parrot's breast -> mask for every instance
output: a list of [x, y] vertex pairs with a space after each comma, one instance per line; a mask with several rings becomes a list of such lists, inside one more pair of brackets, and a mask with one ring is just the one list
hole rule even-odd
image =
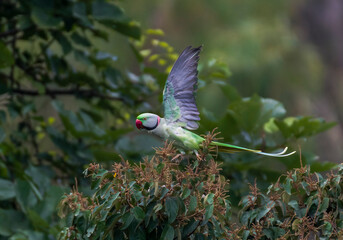
[[163, 139], [168, 139], [169, 135], [167, 131], [166, 130], [167, 126], [166, 122], [164, 118], [160, 118], [160, 121], [157, 127], [154, 129], [150, 131], [149, 132], [154, 134], [162, 138]]
[[158, 126], [154, 129], [148, 132], [155, 134], [165, 140], [170, 140], [174, 141], [174, 144], [185, 150], [190, 150], [199, 149], [199, 145], [203, 140], [203, 138], [181, 127], [179, 124], [171, 122], [166, 122], [164, 118], [161, 118], [161, 120]]

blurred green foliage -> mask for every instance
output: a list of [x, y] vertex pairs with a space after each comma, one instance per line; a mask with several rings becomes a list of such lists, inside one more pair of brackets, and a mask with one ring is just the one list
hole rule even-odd
[[255, 92], [263, 96], [269, 96], [280, 99], [287, 107], [292, 106], [291, 110], [293, 114], [303, 110], [310, 112], [307, 99], [317, 95], [320, 90], [323, 73], [323, 66], [316, 51], [307, 43], [301, 40], [301, 33], [294, 18], [298, 7], [305, 1], [287, 0], [277, 0], [273, 1], [263, 0], [220, 0], [216, 1], [200, 0], [196, 2], [185, 2], [181, 0], [165, 1], [150, 0], [137, 2], [125, 1], [120, 3], [145, 26], [157, 26], [163, 29], [168, 29], [168, 36], [169, 42], [175, 44], [178, 48], [182, 48], [185, 41], [197, 44], [204, 44], [204, 56], [217, 58], [228, 63], [234, 73], [231, 80], [244, 96], [248, 96]]
[[120, 136], [132, 129], [129, 119], [131, 114], [135, 115], [138, 107], [143, 103], [146, 96], [152, 93], [151, 89], [139, 79], [131, 77], [129, 72], [118, 70], [116, 66], [117, 57], [108, 52], [101, 52], [93, 41], [107, 41], [109, 33], [116, 32], [128, 38], [140, 38], [141, 32], [138, 24], [125, 15], [124, 11], [111, 1], [54, 1], [50, 0], [20, 1], [5, 0], [0, 3], [0, 66], [1, 120], [0, 135], [0, 223], [0, 239], [42, 239], [55, 238], [62, 224], [56, 214], [56, 206], [64, 192], [78, 179], [79, 185], [83, 185], [82, 173], [85, 165], [93, 161], [112, 163], [118, 157], [114, 150], [114, 144]]
[[[70, 222], [60, 221], [56, 213], [56, 206], [64, 192], [69, 192], [71, 187], [77, 183], [78, 190], [91, 193], [88, 181], [83, 178], [82, 171], [92, 162], [100, 163], [106, 167], [121, 160], [118, 154], [122, 155], [132, 163], [137, 163], [144, 156], [152, 154], [152, 146], [159, 146], [162, 142], [147, 134], [139, 134], [133, 130], [135, 115], [146, 111], [160, 113], [161, 94], [169, 69], [179, 54], [165, 41], [162, 30], [141, 30], [138, 23], [129, 18], [116, 2], [102, 0], [90, 1], [5, 0], [0, 3], [0, 178], [0, 230], [0, 239], [54, 239], [65, 225], [71, 226]], [[283, 146], [290, 146], [296, 150], [303, 139], [330, 128], [333, 124], [314, 117], [286, 117], [286, 110], [280, 102], [255, 95], [248, 98], [244, 97], [228, 82], [231, 74], [226, 64], [219, 61], [202, 59], [200, 64], [198, 102], [202, 120], [198, 133], [203, 134], [217, 126], [225, 142], [272, 152]], [[283, 159], [273, 159], [247, 154], [225, 154], [217, 156], [216, 161], [223, 162], [223, 173], [231, 182], [230, 190], [232, 206], [236, 207], [242, 196], [248, 192], [248, 183], [258, 179], [258, 187], [265, 188], [282, 173], [299, 165], [299, 154]], [[120, 67], [120, 59], [110, 51], [104, 51], [103, 47], [110, 40], [112, 35], [121, 36], [126, 42], [125, 46], [113, 44], [116, 48], [129, 47], [135, 60], [130, 66]], [[312, 170], [323, 171], [331, 168], [334, 164], [317, 162], [315, 154], [304, 152], [302, 158], [304, 163], [312, 165]]]

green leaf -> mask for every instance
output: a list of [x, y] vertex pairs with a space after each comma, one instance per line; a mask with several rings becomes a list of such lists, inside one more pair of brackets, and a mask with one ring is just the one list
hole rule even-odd
[[96, 146], [94, 145], [91, 149], [93, 154], [95, 158], [98, 162], [106, 162], [110, 163], [111, 162], [119, 156], [114, 152], [109, 149], [102, 149], [102, 147], [100, 146]]
[[258, 121], [259, 123], [260, 113], [262, 106], [260, 97], [256, 96], [251, 97], [253, 98], [244, 99], [240, 101], [236, 101], [230, 104], [229, 107], [229, 112], [240, 126], [240, 128], [248, 132], [252, 132], [256, 130], [259, 126], [257, 125]]
[[213, 195], [213, 193], [209, 193], [205, 198], [205, 203], [207, 201], [208, 204], [213, 204], [214, 193]]
[[256, 217], [256, 220], [259, 221], [275, 206], [275, 202], [273, 201], [271, 201], [267, 203], [261, 208]]
[[47, 222], [43, 219], [34, 211], [30, 209], [27, 210], [27, 215], [30, 221], [34, 227], [36, 229], [43, 232], [47, 232], [48, 234], [49, 228], [49, 223]]
[[323, 212], [326, 211], [329, 205], [330, 199], [327, 197], [325, 197], [322, 202], [319, 208], [319, 212]]
[[195, 236], [194, 240], [205, 240], [205, 238], [204, 234], [200, 233], [196, 233]]
[[94, 232], [96, 228], [96, 226], [98, 225], [95, 224], [91, 225], [89, 228], [88, 226], [87, 233], [87, 237], [91, 237], [91, 236]]
[[58, 32], [54, 32], [54, 36], [57, 41], [61, 46], [64, 54], [67, 55], [72, 50], [72, 46], [70, 42], [67, 37], [65, 37], [62, 33]]
[[181, 196], [183, 200], [185, 199], [191, 194], [191, 190], [189, 188], [185, 188], [183, 191]]
[[141, 30], [139, 26], [136, 22], [131, 21], [129, 22], [118, 22], [113, 26], [116, 31], [120, 33], [133, 38], [139, 40], [141, 36]]
[[267, 237], [269, 238], [267, 239], [277, 239], [282, 236], [285, 235], [285, 230], [281, 228], [277, 227], [270, 227], [272, 228], [264, 229], [263, 232], [266, 236]]
[[182, 237], [184, 238], [189, 237], [190, 234], [194, 232], [197, 227], [199, 226], [199, 222], [198, 220], [196, 221], [193, 219], [192, 219], [187, 223], [188, 224], [184, 226], [182, 233]]
[[272, 99], [262, 98], [256, 95], [252, 96], [254, 97], [242, 99], [241, 101], [236, 101], [229, 105], [229, 110], [244, 131], [253, 132], [263, 127], [264, 124], [267, 123], [270, 118], [275, 117], [275, 118], [282, 117], [287, 112], [281, 103], [277, 101]]
[[118, 193], [112, 194], [114, 195], [110, 194], [110, 198], [109, 199], [104, 206], [106, 210], [110, 210], [113, 206], [114, 205], [114, 201], [117, 199], [120, 194], [120, 192], [116, 192]]
[[44, 28], [55, 28], [61, 25], [62, 21], [60, 18], [54, 17], [53, 12], [45, 9], [37, 8], [33, 8], [32, 12], [31, 13], [31, 17], [34, 23], [38, 25], [39, 27]]
[[147, 34], [152, 35], [164, 36], [165, 35], [162, 29], [149, 29], [145, 32], [147, 32]]
[[73, 16], [81, 20], [82, 23], [87, 26], [91, 26], [91, 22], [89, 20], [87, 16], [86, 7], [85, 3], [83, 2], [78, 2], [74, 4], [73, 9]]
[[293, 182], [293, 180], [289, 178], [287, 178], [285, 185], [284, 183], [284, 188], [288, 195], [291, 195], [291, 182]]
[[0, 208], [0, 236], [5, 236], [9, 237], [20, 229], [21, 230], [28, 229], [29, 225], [23, 213], [18, 211], [12, 210], [5, 210]]
[[76, 137], [87, 137], [96, 138], [101, 137], [105, 135], [105, 131], [98, 126], [86, 112], [82, 111], [78, 112], [77, 114], [74, 112], [65, 110], [61, 102], [57, 101], [53, 101], [52, 104], [56, 110], [60, 115], [62, 121], [67, 130], [69, 130], [71, 134], [75, 136]]
[[231, 204], [229, 200], [225, 199], [226, 210], [225, 213], [225, 218], [228, 222], [230, 220], [232, 213], [231, 208]]
[[158, 173], [162, 173], [161, 172], [165, 166], [165, 164], [161, 162], [161, 163], [158, 164], [156, 168], [156, 170]]
[[121, 218], [123, 219], [123, 223], [124, 223], [122, 227], [121, 226], [121, 230], [124, 230], [128, 228], [133, 220], [134, 220], [134, 214], [132, 214], [129, 212], [128, 212]]
[[176, 197], [178, 201], [179, 210], [178, 214], [180, 215], [184, 215], [186, 212], [186, 206], [184, 202], [180, 197]]
[[113, 4], [103, 1], [99, 1], [101, 0], [93, 2], [92, 7], [92, 15], [94, 19], [99, 20], [117, 20], [117, 21], [126, 19], [125, 18], [125, 16], [122, 10], [117, 6]]
[[290, 200], [292, 201], [288, 202], [289, 207], [290, 206], [295, 210], [299, 210], [299, 206], [297, 201], [295, 200]]
[[322, 119], [320, 118], [306, 117], [289, 117], [283, 120], [275, 120], [275, 123], [286, 138], [295, 137], [295, 138], [308, 137], [321, 132], [327, 130], [336, 125], [336, 123], [332, 122], [326, 122]]
[[165, 204], [165, 208], [168, 218], [168, 223], [173, 223], [175, 220], [177, 216], [179, 208], [178, 204], [177, 199], [173, 197], [170, 197], [166, 199]]
[[4, 163], [0, 161], [0, 176], [7, 177], [9, 177], [9, 170], [5, 163]]
[[169, 191], [169, 189], [165, 187], [162, 187], [161, 195], [160, 196], [160, 200], [164, 198], [165, 196]]
[[45, 237], [43, 233], [30, 229], [31, 230], [21, 230], [20, 228], [20, 232], [13, 235], [9, 240], [45, 240]]
[[193, 213], [195, 210], [197, 206], [197, 197], [193, 195], [190, 197], [190, 202], [188, 208], [188, 213]]
[[153, 209], [155, 213], [156, 213], [162, 209], [163, 207], [161, 203], [159, 203], [155, 205]]
[[4, 179], [0, 179], [0, 201], [10, 199], [14, 197], [15, 197], [15, 185], [10, 181]]
[[250, 231], [248, 230], [244, 230], [242, 238], [243, 240], [247, 240], [250, 234]]
[[75, 49], [74, 50], [74, 55], [76, 60], [87, 66], [91, 66], [92, 64], [92, 62], [90, 61], [88, 52]]
[[119, 229], [113, 229], [113, 234], [111, 235], [115, 236], [115, 240], [124, 240], [126, 239], [124, 233], [124, 232]]
[[241, 96], [239, 94], [238, 90], [226, 82], [224, 83], [226, 84], [222, 84], [221, 83], [220, 88], [228, 99], [231, 101], [237, 101], [241, 100]]
[[254, 208], [253, 210], [245, 211], [244, 210], [240, 218], [240, 222], [244, 225], [248, 225], [249, 221], [251, 221], [252, 217], [253, 219], [254, 212], [256, 211]]
[[140, 227], [136, 227], [136, 228], [131, 230], [129, 234], [129, 239], [140, 240], [146, 240], [146, 234], [144, 230]]
[[8, 67], [14, 64], [14, 60], [13, 56], [11, 52], [1, 40], [0, 42], [0, 69]]
[[78, 33], [77, 32], [73, 32], [71, 36], [71, 38], [73, 41], [75, 43], [82, 46], [86, 47], [90, 47], [91, 45], [90, 41], [84, 36], [82, 36]]
[[26, 30], [31, 27], [33, 26], [33, 21], [32, 23], [31, 19], [29, 15], [19, 15], [17, 21], [17, 28], [20, 30]]
[[335, 168], [336, 166], [337, 168], [337, 163], [331, 162], [327, 162], [317, 161], [312, 163], [311, 164], [311, 172], [321, 172], [328, 171]]
[[[109, 85], [111, 87], [114, 89], [117, 89], [119, 86], [121, 78], [121, 75], [119, 71], [113, 68], [109, 67], [104, 71], [104, 74]], [[101, 57], [101, 55], [98, 56]]]
[[325, 221], [322, 227], [321, 228], [323, 229], [324, 235], [328, 236], [329, 238], [332, 233], [332, 224], [329, 222]]
[[174, 229], [171, 225], [167, 224], [164, 228], [162, 232], [160, 240], [173, 240], [174, 238]]
[[149, 223], [149, 224], [147, 229], [150, 234], [151, 232], [156, 230], [156, 229], [159, 225], [159, 221], [156, 219], [152, 219]]
[[37, 203], [37, 199], [35, 195], [29, 182], [19, 179], [17, 179], [15, 184], [16, 198], [20, 206], [25, 213], [26, 209], [31, 208]]
[[261, 120], [261, 124], [265, 123], [266, 122], [271, 118], [278, 118], [283, 117], [286, 113], [286, 111], [282, 103], [279, 102], [273, 99], [265, 98], [263, 98], [261, 99], [262, 103], [261, 116], [262, 114]]
[[42, 200], [42, 196], [41, 191], [44, 192], [47, 188], [51, 187], [50, 184], [50, 179], [47, 172], [46, 174], [43, 167], [35, 167], [31, 165], [29, 165], [25, 171], [26, 176], [25, 177], [28, 181], [29, 182], [32, 189], [36, 196], [39, 200]]
[[141, 207], [137, 206], [134, 208], [133, 207], [133, 212], [136, 219], [140, 221], [144, 220], [145, 216], [145, 213]]
[[206, 212], [205, 213], [205, 218], [204, 220], [206, 221], [210, 219], [212, 217], [213, 213], [214, 205], [212, 204], [205, 207]]

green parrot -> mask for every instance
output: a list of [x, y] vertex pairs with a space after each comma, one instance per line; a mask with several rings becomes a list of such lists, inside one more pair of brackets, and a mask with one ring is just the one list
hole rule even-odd
[[[198, 80], [197, 75], [198, 73], [197, 68], [201, 46], [193, 49], [190, 45], [182, 52], [176, 61], [167, 79], [163, 93], [163, 104], [165, 117], [163, 118], [155, 114], [149, 113], [143, 113], [138, 116], [136, 120], [136, 127], [140, 130], [145, 130], [166, 140], [172, 140], [183, 151], [195, 151], [196, 155], [199, 148], [200, 148], [204, 138], [190, 131], [198, 129], [199, 113], [196, 105], [195, 94]], [[266, 153], [261, 151], [215, 141], [210, 144], [217, 147], [219, 152], [233, 153], [246, 151], [262, 155], [274, 157], [285, 157], [294, 154], [296, 151], [286, 154], [287, 147], [282, 151], [278, 153]]]

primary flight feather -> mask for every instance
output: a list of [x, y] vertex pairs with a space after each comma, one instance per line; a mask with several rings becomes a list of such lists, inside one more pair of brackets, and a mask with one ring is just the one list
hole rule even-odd
[[[164, 119], [155, 114], [149, 113], [144, 113], [139, 115], [136, 120], [136, 127], [141, 130], [146, 130], [164, 139], [172, 140], [181, 148], [185, 150], [198, 150], [204, 140], [204, 138], [190, 131], [198, 129], [199, 113], [196, 105], [195, 96], [198, 80], [197, 75], [198, 73], [197, 68], [201, 46], [197, 48], [193, 48], [189, 46], [182, 52], [172, 68], [170, 73], [167, 79], [163, 93]], [[250, 149], [229, 144], [214, 141], [210, 144], [217, 147], [218, 151], [230, 153], [247, 151], [262, 155], [274, 157], [283, 157], [291, 155], [296, 151], [286, 154], [287, 146], [282, 152], [276, 153], [266, 153], [259, 150]]]

